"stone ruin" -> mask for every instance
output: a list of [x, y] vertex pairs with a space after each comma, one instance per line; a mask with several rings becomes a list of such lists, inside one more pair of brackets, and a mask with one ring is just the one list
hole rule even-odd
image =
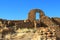
[[[8, 20], [0, 19], [0, 34], [1, 32], [3, 36], [2, 37], [7, 33], [12, 33], [10, 32], [15, 33], [15, 30], [18, 30], [20, 28], [34, 28], [38, 30], [39, 27], [39, 30], [44, 28], [48, 28], [49, 30], [53, 31], [52, 34], [55, 32], [56, 33], [54, 37], [55, 38], [57, 39], [53, 39], [55, 40], [58, 39], [56, 40], [60, 40], [60, 18], [51, 17], [53, 18], [51, 18], [45, 15], [43, 11], [39, 9], [34, 9], [30, 10], [30, 12], [28, 14], [28, 19], [24, 20]], [[39, 18], [40, 19], [36, 20], [36, 12], [40, 13], [39, 14]], [[56, 31], [51, 30], [54, 29]], [[48, 30], [47, 34], [49, 32]], [[43, 32], [45, 32], [44, 30]], [[42, 32], [42, 34], [43, 34], [43, 33]]]

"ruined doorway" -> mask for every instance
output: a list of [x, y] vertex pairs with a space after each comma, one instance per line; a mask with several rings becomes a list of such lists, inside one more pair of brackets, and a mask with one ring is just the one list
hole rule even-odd
[[36, 18], [35, 16], [36, 20], [38, 20], [40, 19], [40, 15], [39, 12], [36, 12]]
[[36, 27], [40, 27], [40, 14], [41, 13], [37, 12], [35, 14], [36, 26]]
[[[34, 26], [36, 28], [36, 27], [40, 27], [41, 26], [40, 20], [41, 20], [42, 17], [45, 16], [44, 12], [41, 10], [40, 9], [34, 9], [30, 11], [28, 15], [28, 20], [34, 24]], [[37, 19], [38, 19], [38, 20]], [[36, 21], [37, 20], [37, 21]]]

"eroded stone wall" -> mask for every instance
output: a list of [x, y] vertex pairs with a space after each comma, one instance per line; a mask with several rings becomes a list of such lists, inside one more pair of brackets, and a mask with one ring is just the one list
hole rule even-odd
[[[44, 13], [42, 10], [38, 9], [34, 9], [30, 11], [28, 15], [28, 18], [32, 23], [35, 19], [36, 21], [36, 12], [38, 12], [40, 17], [38, 18], [40, 18], [46, 15]], [[40, 20], [41, 19], [39, 19], [39, 20]]]

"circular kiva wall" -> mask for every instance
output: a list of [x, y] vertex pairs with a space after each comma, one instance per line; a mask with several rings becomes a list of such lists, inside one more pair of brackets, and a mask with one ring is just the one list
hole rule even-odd
[[42, 10], [38, 9], [33, 9], [29, 12], [28, 17], [28, 21], [29, 19], [32, 23], [35, 19], [36, 21], [36, 12], [40, 13], [39, 14], [39, 18], [42, 18], [40, 17], [45, 16], [44, 12]]

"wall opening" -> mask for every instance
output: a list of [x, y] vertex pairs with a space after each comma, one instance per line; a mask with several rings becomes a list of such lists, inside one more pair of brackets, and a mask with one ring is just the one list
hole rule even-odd
[[36, 22], [37, 22], [36, 26], [39, 27], [40, 27], [40, 20], [39, 22], [40, 18], [40, 13], [38, 12], [36, 12]]
[[36, 20], [39, 20], [40, 18], [40, 13], [38, 12], [36, 12]]

